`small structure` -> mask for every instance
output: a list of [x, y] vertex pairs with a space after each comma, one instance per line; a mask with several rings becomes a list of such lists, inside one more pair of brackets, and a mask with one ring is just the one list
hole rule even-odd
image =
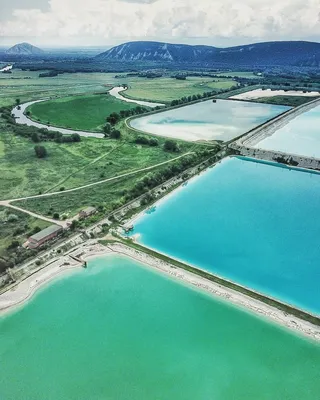
[[38, 248], [40, 246], [46, 242], [56, 237], [63, 229], [61, 226], [57, 225], [52, 225], [35, 234], [28, 238], [28, 247], [32, 249]]
[[96, 208], [92, 207], [88, 207], [85, 209], [80, 211], [79, 214], [79, 219], [83, 219], [88, 217], [96, 213]]

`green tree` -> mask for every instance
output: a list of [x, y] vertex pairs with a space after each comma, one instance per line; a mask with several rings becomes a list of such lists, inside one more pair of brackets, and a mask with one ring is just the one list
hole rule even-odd
[[45, 147], [40, 145], [36, 145], [34, 148], [36, 155], [39, 158], [45, 158], [47, 155], [47, 151]]
[[111, 132], [112, 128], [110, 123], [108, 121], [103, 128], [103, 129], [105, 136], [109, 136]]
[[40, 141], [40, 140], [39, 136], [37, 132], [33, 132], [31, 136], [31, 140], [35, 143], [39, 143]]
[[173, 140], [169, 139], [165, 141], [164, 145], [164, 149], [167, 151], [173, 152], [177, 152], [179, 151], [179, 147], [177, 143]]
[[158, 146], [159, 144], [158, 139], [154, 138], [150, 138], [149, 141], [149, 145], [153, 147]]
[[59, 220], [60, 216], [59, 217], [59, 213], [55, 212], [53, 215], [53, 218], [57, 220]]
[[71, 136], [73, 142], [80, 142], [81, 140], [81, 136], [77, 133], [73, 133]]
[[120, 139], [121, 137], [121, 132], [119, 130], [115, 130], [115, 129], [111, 131], [110, 136], [113, 139]]

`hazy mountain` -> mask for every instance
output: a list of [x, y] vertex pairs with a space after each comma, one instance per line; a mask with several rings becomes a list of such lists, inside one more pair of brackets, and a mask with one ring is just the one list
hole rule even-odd
[[19, 43], [21, 44], [17, 44], [5, 51], [5, 54], [10, 55], [18, 55], [33, 56], [37, 56], [45, 53], [44, 52], [44, 51], [39, 48], [32, 45], [28, 43]]
[[177, 62], [202, 63], [208, 64], [247, 65], [261, 66], [268, 65], [301, 65], [316, 66], [320, 65], [320, 43], [298, 41], [268, 42], [225, 48], [218, 48], [210, 46], [193, 46], [181, 44], [172, 44], [156, 42], [137, 41], [122, 44], [96, 56], [96, 60], [130, 61]]

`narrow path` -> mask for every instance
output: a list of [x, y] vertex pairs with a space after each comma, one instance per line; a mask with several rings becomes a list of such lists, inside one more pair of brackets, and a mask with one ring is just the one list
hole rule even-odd
[[32, 199], [48, 197], [61, 194], [68, 193], [80, 190], [86, 188], [91, 187], [109, 182], [125, 177], [126, 177], [142, 172], [148, 171], [154, 169], [172, 162], [191, 154], [194, 154], [194, 152], [187, 152], [182, 155], [166, 161], [147, 167], [132, 171], [96, 182], [88, 184], [74, 188], [63, 191], [58, 191], [50, 193], [46, 193], [39, 195], [29, 196], [18, 198], [6, 200], [1, 200], [0, 205], [4, 206], [8, 206], [12, 202]]
[[27, 214], [38, 219], [40, 219], [44, 220], [53, 224], [59, 225], [66, 229], [67, 226], [67, 222], [69, 221], [62, 221], [49, 218], [32, 212], [27, 210], [13, 205], [9, 202], [3, 201], [5, 202], [1, 202], [1, 205]]
[[49, 193], [49, 191], [50, 191], [66, 182], [67, 180], [75, 175], [81, 171], [85, 170], [88, 167], [94, 164], [99, 161], [105, 157], [109, 155], [113, 152], [119, 149], [124, 144], [119, 144], [121, 145], [116, 146], [113, 148], [108, 152], [103, 154], [87, 164], [80, 168], [76, 171], [70, 174], [62, 180], [50, 188], [45, 191], [44, 193]]

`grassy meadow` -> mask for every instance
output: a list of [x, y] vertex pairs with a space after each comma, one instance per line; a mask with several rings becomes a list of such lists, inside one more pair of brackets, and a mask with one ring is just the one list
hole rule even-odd
[[[27, 139], [2, 132], [0, 136], [0, 172], [1, 176], [0, 199], [9, 199], [34, 195], [52, 191], [58, 191], [62, 188], [69, 189], [98, 181], [163, 162], [175, 157], [180, 154], [163, 151], [161, 140], [158, 147], [141, 146], [125, 139], [120, 141], [107, 139], [84, 138], [78, 143], [66, 143], [60, 144], [53, 142], [44, 142], [48, 154], [47, 158], [41, 159], [35, 158], [34, 143]], [[181, 154], [192, 149], [194, 145], [186, 143], [181, 145]]]
[[127, 91], [123, 93], [124, 96], [129, 98], [146, 100], [167, 103], [185, 96], [190, 96], [200, 94], [204, 92], [213, 91], [225, 90], [237, 85], [237, 83], [231, 79], [224, 79], [201, 77], [187, 77], [186, 81], [167, 77], [162, 77], [153, 79], [137, 78], [129, 82], [129, 87]]
[[126, 110], [136, 108], [136, 104], [119, 100], [107, 93], [103, 94], [76, 96], [65, 97], [31, 105], [28, 109], [31, 114], [31, 118], [44, 124], [49, 124], [54, 126], [80, 130], [95, 131], [101, 130], [106, 121], [106, 119], [113, 111], [118, 113], [122, 110]]
[[130, 191], [134, 187], [135, 183], [145, 175], [147, 175], [147, 172], [143, 173], [140, 173], [111, 182], [98, 185], [88, 188], [81, 189], [75, 192], [63, 193], [44, 198], [32, 199], [15, 202], [14, 204], [18, 206], [43, 215], [52, 215], [55, 211], [60, 214], [65, 214], [69, 217], [76, 214], [85, 207], [90, 206], [98, 207], [99, 205], [103, 205], [106, 213], [110, 212], [112, 209], [112, 205], [120, 200], [126, 191]]
[[46, 71], [25, 71], [13, 69], [11, 74], [0, 74], [0, 107], [14, 104], [17, 97], [23, 102], [41, 99], [68, 96], [78, 94], [88, 94], [101, 93], [105, 92], [112, 87], [123, 84], [128, 84], [129, 86], [126, 96], [139, 99], [146, 99], [152, 101], [170, 102], [175, 99], [214, 90], [227, 89], [235, 85], [237, 83], [231, 79], [198, 77], [189, 77], [185, 80], [179, 80], [168, 77], [164, 77], [151, 79], [137, 76], [115, 78], [116, 73], [67, 73], [52, 77], [39, 78], [39, 74]]

